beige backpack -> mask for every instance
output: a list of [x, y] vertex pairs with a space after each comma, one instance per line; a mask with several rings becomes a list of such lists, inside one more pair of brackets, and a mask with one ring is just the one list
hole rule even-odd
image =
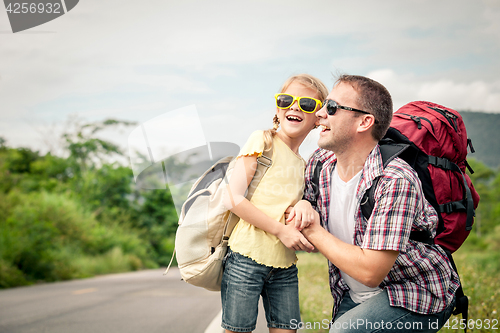
[[[178, 265], [182, 278], [188, 283], [213, 291], [220, 291], [223, 271], [222, 261], [227, 252], [229, 236], [240, 218], [225, 208], [223, 201], [230, 175], [237, 159], [231, 156], [218, 161], [195, 182], [182, 208], [175, 240], [175, 249]], [[246, 198], [249, 200], [267, 170], [272, 165], [273, 146], [257, 159], [257, 168], [253, 179], [247, 191]], [[171, 262], [164, 274], [168, 272]]]

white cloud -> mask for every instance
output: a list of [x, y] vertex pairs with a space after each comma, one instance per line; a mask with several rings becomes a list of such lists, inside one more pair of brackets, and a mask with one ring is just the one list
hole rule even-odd
[[489, 82], [478, 80], [470, 82], [458, 82], [448, 79], [443, 79], [435, 81], [426, 81], [419, 79], [413, 74], [401, 75], [389, 69], [379, 70], [368, 73], [368, 76], [384, 84], [391, 94], [393, 98], [394, 105], [396, 109], [411, 101], [418, 100], [425, 100], [430, 101], [459, 110], [482, 111], [500, 113], [500, 80]]

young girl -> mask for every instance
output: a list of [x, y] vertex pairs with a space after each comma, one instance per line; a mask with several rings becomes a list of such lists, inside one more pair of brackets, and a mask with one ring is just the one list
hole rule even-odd
[[[286, 225], [284, 214], [286, 209], [299, 201], [303, 194], [305, 161], [298, 153], [299, 147], [307, 135], [317, 124], [315, 112], [320, 109], [328, 93], [326, 86], [316, 78], [306, 74], [301, 74], [289, 78], [284, 84], [280, 93], [276, 95], [276, 114], [273, 120], [274, 128], [266, 131], [257, 131], [252, 134], [240, 153], [228, 186], [228, 195], [225, 199], [225, 206], [241, 218], [232, 233], [229, 242], [230, 249], [225, 259], [225, 266], [221, 289], [222, 306], [223, 310], [222, 327], [228, 332], [250, 332], [255, 329], [259, 299], [262, 294], [269, 329], [270, 333], [281, 332], [296, 332], [291, 328], [300, 323], [298, 288], [298, 281], [295, 250], [313, 251], [313, 247], [293, 224]], [[268, 169], [255, 191], [250, 201], [245, 198], [245, 193], [255, 173], [258, 158], [265, 148], [273, 145], [272, 166]]]

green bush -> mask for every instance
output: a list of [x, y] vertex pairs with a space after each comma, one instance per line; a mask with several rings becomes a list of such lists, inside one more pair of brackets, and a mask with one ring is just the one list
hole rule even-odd
[[[73, 133], [66, 133], [62, 136], [66, 157], [55, 156], [50, 153], [43, 155], [28, 148], [8, 148], [5, 139], [0, 137], [0, 288], [33, 283], [37, 281], [54, 281], [114, 272], [156, 267], [168, 264], [172, 256], [174, 245], [174, 235], [177, 225], [177, 215], [169, 190], [140, 191], [135, 187], [131, 169], [112, 161], [115, 156], [124, 156], [120, 148], [111, 142], [97, 138], [96, 133], [108, 127], [129, 126], [133, 123], [115, 120], [107, 120], [102, 122], [83, 124], [75, 121]], [[175, 161], [171, 161], [180, 173], [186, 168]]]
[[[139, 237], [136, 231], [112, 223], [104, 224], [98, 221], [77, 202], [63, 195], [43, 192], [35, 192], [27, 194], [13, 192], [3, 197], [7, 212], [0, 222], [0, 259], [2, 263], [2, 286], [12, 286], [17, 279], [21, 285], [27, 282], [63, 280], [108, 272], [125, 271], [147, 267], [157, 267], [151, 260], [151, 249], [148, 243]], [[84, 262], [94, 262], [102, 264], [80, 264]], [[109, 264], [108, 269], [101, 263]], [[21, 271], [23, 279], [18, 278]]]
[[15, 267], [10, 263], [0, 258], [0, 288], [7, 288], [16, 286], [25, 285], [30, 284], [25, 278], [23, 272], [16, 267]]

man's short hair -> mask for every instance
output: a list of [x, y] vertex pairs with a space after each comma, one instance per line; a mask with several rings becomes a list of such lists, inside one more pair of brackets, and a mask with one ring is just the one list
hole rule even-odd
[[371, 112], [378, 122], [373, 125], [372, 134], [373, 138], [377, 141], [381, 140], [389, 128], [393, 114], [393, 105], [391, 96], [387, 89], [380, 83], [367, 77], [355, 75], [347, 75], [343, 74], [338, 78], [335, 84], [345, 83], [351, 85], [358, 94], [356, 101], [358, 103], [358, 107], [365, 111]]

